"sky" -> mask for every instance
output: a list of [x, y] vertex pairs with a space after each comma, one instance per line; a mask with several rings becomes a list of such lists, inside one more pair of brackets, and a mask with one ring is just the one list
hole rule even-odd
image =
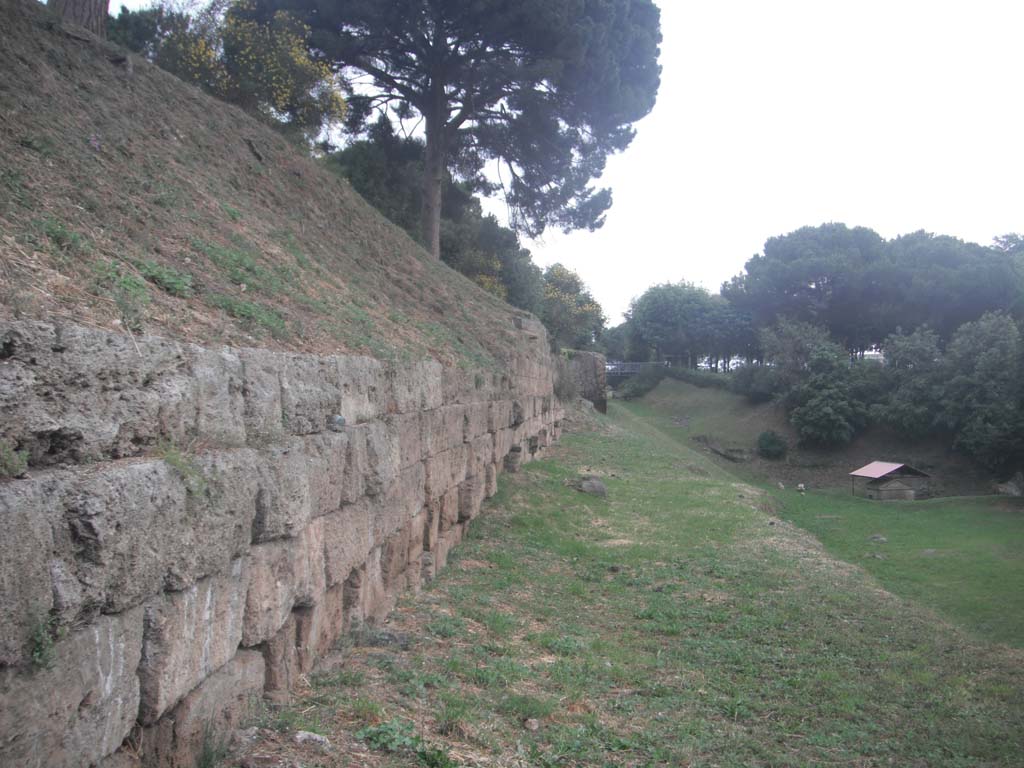
[[770, 237], [830, 221], [869, 227], [888, 238], [922, 229], [987, 244], [997, 235], [1024, 231], [1024, 113], [1020, 32], [1024, 27], [1024, 2], [969, 0], [812, 1], [656, 0], [662, 12], [662, 82], [655, 109], [637, 125], [637, 137], [625, 152], [612, 158], [599, 185], [613, 188], [614, 202], [603, 228], [593, 233], [548, 231], [541, 240], [525, 243], [541, 267], [558, 261], [580, 273], [614, 326], [632, 299], [654, 284], [687, 280], [716, 292]]

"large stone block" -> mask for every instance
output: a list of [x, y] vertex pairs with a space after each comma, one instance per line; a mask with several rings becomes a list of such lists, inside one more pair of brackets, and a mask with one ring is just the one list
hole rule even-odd
[[240, 446], [246, 441], [244, 387], [245, 378], [243, 364], [236, 351], [227, 348], [211, 349], [190, 345], [187, 349], [190, 360], [190, 372], [194, 385], [194, 400], [196, 404], [195, 438], [225, 445]]
[[296, 611], [293, 611], [279, 630], [261, 645], [265, 671], [263, 688], [265, 692], [272, 695], [289, 693], [300, 674], [296, 632]]
[[372, 505], [368, 499], [363, 499], [358, 502], [344, 506], [337, 512], [322, 518], [324, 529], [324, 552], [326, 583], [328, 587], [338, 584], [344, 581], [355, 567], [365, 561], [372, 547], [371, 519]]
[[470, 520], [477, 516], [486, 492], [485, 476], [481, 475], [469, 477], [458, 486], [458, 518], [459, 522]]
[[502, 428], [494, 433], [494, 440], [493, 463], [502, 463], [515, 443], [515, 430], [511, 428]]
[[88, 585], [91, 599], [110, 611], [136, 605], [163, 589], [165, 578], [171, 570], [180, 573], [188, 570], [187, 564], [192, 558], [190, 528], [192, 523], [186, 503], [188, 492], [184, 477], [167, 462], [154, 460], [143, 462], [104, 467], [95, 472], [78, 474], [65, 491], [63, 500], [76, 574], [83, 584]]
[[296, 656], [300, 673], [307, 673], [313, 669], [317, 660], [323, 656], [333, 645], [344, 629], [344, 585], [340, 583], [328, 588], [319, 602], [312, 607], [297, 609], [294, 613], [296, 620]]
[[252, 647], [273, 636], [285, 622], [294, 607], [314, 605], [325, 590], [324, 545], [324, 518], [316, 518], [298, 537], [253, 546], [250, 555], [250, 576], [241, 639], [243, 646]]
[[245, 449], [194, 456], [178, 453], [174, 459], [146, 461], [106, 466], [96, 471], [80, 470], [62, 493], [67, 528], [57, 545], [82, 585], [85, 599], [111, 613], [139, 604], [163, 589], [183, 589], [205, 575], [221, 570], [246, 550], [251, 534], [256, 494], [256, 454]]
[[281, 399], [283, 420], [286, 431], [294, 435], [308, 435], [326, 430], [329, 419], [342, 411], [343, 391], [336, 357], [299, 354], [280, 355]]
[[397, 476], [400, 463], [399, 442], [396, 434], [388, 429], [384, 422], [377, 420], [345, 429], [345, 433], [349, 436], [348, 462], [346, 467], [345, 494], [344, 501], [353, 501], [364, 494], [372, 496], [379, 495], [387, 489]]
[[377, 359], [363, 356], [341, 356], [335, 358], [342, 395], [340, 413], [348, 424], [355, 424], [374, 419], [387, 412], [390, 385], [384, 367]]
[[423, 360], [416, 363], [390, 368], [388, 372], [390, 385], [389, 412], [405, 413], [436, 408], [443, 403], [442, 373], [445, 369], [436, 360]]
[[512, 401], [507, 400], [493, 401], [489, 404], [488, 425], [488, 431], [495, 432], [506, 429], [512, 426], [513, 418], [513, 405]]
[[399, 460], [399, 467], [403, 469], [419, 462], [424, 458], [424, 446], [422, 436], [423, 417], [421, 413], [396, 414], [387, 417], [386, 424], [398, 444]]
[[428, 551], [433, 550], [436, 544], [440, 531], [440, 521], [442, 510], [442, 499], [434, 500], [425, 507], [424, 512], [423, 534], [421, 540], [423, 550]]
[[230, 731], [243, 723], [250, 715], [262, 692], [264, 680], [264, 661], [260, 652], [241, 650], [234, 657], [189, 694], [167, 715], [154, 726], [144, 730], [142, 741], [144, 768], [193, 768], [198, 765], [208, 739], [226, 739]]
[[60, 519], [59, 505], [55, 504], [54, 490], [62, 485], [59, 475], [47, 474], [0, 484], [0, 529], [4, 533], [0, 545], [0, 665], [15, 665], [26, 659], [30, 638], [39, 626], [49, 620], [54, 601], [54, 590], [51, 579], [49, 557], [54, 550], [53, 527]]
[[346, 628], [358, 626], [362, 624], [377, 624], [385, 618], [393, 606], [394, 596], [389, 594], [385, 588], [381, 566], [381, 550], [378, 546], [372, 551], [363, 565], [353, 571], [345, 582], [343, 596]]
[[490, 403], [486, 402], [478, 402], [467, 405], [464, 420], [464, 430], [463, 441], [469, 443], [488, 432], [490, 413]]
[[183, 592], [167, 593], [152, 600], [145, 607], [145, 631], [142, 661], [138, 671], [142, 689], [138, 720], [144, 724], [153, 724], [187, 693], [234, 656], [242, 637], [249, 572], [246, 561], [240, 558], [234, 561], [226, 572], [202, 580]]
[[404, 574], [408, 563], [409, 544], [412, 525], [412, 520], [408, 520], [404, 525], [390, 535], [381, 547], [380, 562], [381, 573], [385, 589], [391, 592], [399, 591], [405, 588]]
[[311, 468], [305, 442], [302, 438], [295, 437], [268, 449], [262, 454], [259, 475], [259, 488], [255, 501], [255, 513], [251, 538], [253, 543], [261, 543], [277, 539], [294, 537], [306, 528], [313, 515], [313, 504], [311, 488]]
[[395, 482], [390, 486], [386, 494], [375, 498], [371, 510], [372, 539], [375, 546], [380, 544], [396, 530], [406, 524], [409, 520], [420, 512], [425, 504], [425, 470], [423, 464], [416, 464], [402, 471]]
[[464, 405], [449, 405], [429, 411], [423, 413], [423, 443], [424, 451], [427, 456], [432, 456], [451, 449], [464, 442], [468, 407]]
[[142, 647], [143, 616], [141, 607], [115, 616], [102, 616], [90, 625], [58, 641], [53, 648], [53, 667], [29, 672], [11, 668], [0, 668], [0, 765], [22, 768], [78, 768], [96, 763], [116, 750], [134, 725], [139, 705], [139, 680], [136, 675]]
[[260, 349], [243, 349], [238, 352], [243, 372], [243, 417], [248, 442], [255, 444], [280, 439], [285, 432], [283, 418], [281, 377], [279, 356], [272, 352]]
[[178, 343], [152, 338], [137, 339], [138, 349], [127, 336], [89, 329], [82, 326], [21, 321], [0, 321], [0, 345], [5, 350], [0, 366], [0, 438], [27, 450], [32, 467], [137, 455], [161, 439], [186, 439], [195, 435], [197, 420], [196, 384], [211, 375], [203, 370], [198, 380], [191, 370], [190, 356]]

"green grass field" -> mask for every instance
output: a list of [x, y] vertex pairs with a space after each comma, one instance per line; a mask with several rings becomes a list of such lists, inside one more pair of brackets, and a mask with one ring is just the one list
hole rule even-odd
[[[785, 494], [781, 500], [735, 478], [634, 413], [635, 406], [614, 404], [601, 432], [568, 436], [549, 458], [507, 476], [444, 573], [422, 594], [404, 598], [379, 638], [371, 633], [339, 652], [345, 663], [312, 678], [307, 694], [263, 722], [282, 733], [263, 741], [306, 765], [431, 766], [1016, 766], [1024, 764], [1024, 658], [1019, 650], [984, 639], [985, 629], [964, 630], [929, 607], [929, 601], [900, 586], [895, 594], [866, 570], [834, 557], [805, 531], [776, 515], [780, 500], [791, 520], [855, 512], [842, 497], [821, 496], [833, 512], [821, 512], [814, 497]], [[847, 536], [853, 563], [872, 545], [888, 556], [871, 564], [891, 568], [909, 584], [918, 559], [897, 556], [907, 548], [909, 519], [899, 526], [836, 524], [843, 517], [819, 520]], [[311, 758], [292, 744], [287, 734], [298, 727], [328, 734], [336, 756]], [[605, 476], [608, 499], [580, 494], [566, 484], [583, 470]], [[1014, 578], [988, 588], [1005, 600], [1006, 613], [1019, 613], [1020, 570]], [[1011, 514], [1001, 519], [1003, 545], [1014, 533]], [[888, 544], [869, 545], [864, 539], [876, 531], [888, 536]], [[948, 537], [931, 524], [937, 553]], [[969, 551], [986, 549], [978, 538]]]
[[[835, 557], [857, 564], [879, 579], [884, 588], [940, 611], [948, 619], [990, 640], [1024, 648], [1024, 501], [990, 496], [949, 498], [915, 502], [878, 502], [851, 496], [849, 486], [802, 494], [762, 482], [779, 515], [815, 535]], [[763, 429], [783, 430], [781, 413], [770, 405], [750, 406], [743, 399], [718, 390], [704, 389], [669, 381], [642, 400], [623, 405], [627, 411], [685, 447], [694, 434], [711, 434], [731, 443], [747, 443]], [[750, 481], [757, 482], [743, 466], [728, 468], [745, 474]], [[872, 535], [885, 537], [886, 543], [871, 542]], [[847, 455], [839, 453], [835, 461], [843, 461]]]
[[[1021, 500], [990, 497], [940, 499], [920, 502], [875, 502], [853, 497], [846, 492], [801, 494], [790, 492], [772, 492], [780, 502], [780, 515], [815, 535], [833, 555], [861, 566], [879, 579], [884, 588], [937, 609], [947, 618], [988, 639], [1024, 648], [1024, 505]], [[884, 536], [886, 543], [871, 542], [873, 536]]]

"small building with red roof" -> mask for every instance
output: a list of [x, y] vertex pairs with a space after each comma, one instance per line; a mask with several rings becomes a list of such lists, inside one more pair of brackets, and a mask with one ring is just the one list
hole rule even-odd
[[911, 500], [926, 498], [930, 495], [929, 490], [930, 475], [906, 464], [880, 461], [874, 461], [850, 473], [851, 479], [851, 492], [855, 495], [882, 501]]

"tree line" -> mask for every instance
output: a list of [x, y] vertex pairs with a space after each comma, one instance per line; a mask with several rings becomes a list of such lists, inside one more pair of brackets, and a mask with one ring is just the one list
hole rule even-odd
[[[633, 301], [624, 323], [605, 332], [601, 340], [609, 356], [630, 360], [668, 360], [687, 369], [708, 368], [709, 374], [688, 377], [703, 385], [726, 386], [754, 401], [779, 400], [803, 442], [825, 446], [846, 444], [871, 423], [886, 425], [909, 437], [939, 438], [997, 471], [1024, 464], [1024, 239], [1015, 234], [999, 237], [988, 247], [918, 231], [886, 241], [870, 229], [828, 223], [772, 238], [717, 295], [684, 282], [654, 286]], [[726, 377], [713, 372], [729, 370], [736, 359], [744, 365]]]

